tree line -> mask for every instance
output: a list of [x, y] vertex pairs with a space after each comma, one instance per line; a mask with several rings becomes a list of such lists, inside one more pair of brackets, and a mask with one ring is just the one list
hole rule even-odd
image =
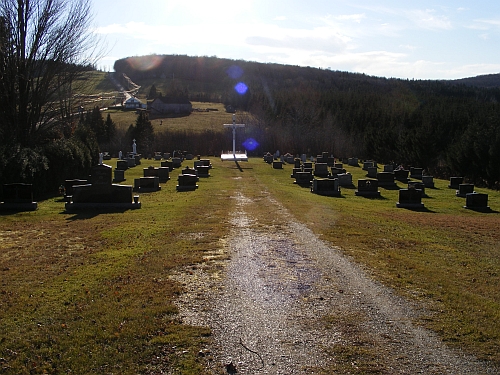
[[[489, 75], [475, 81], [438, 81], [389, 79], [345, 72], [276, 64], [266, 64], [213, 57], [192, 57], [180, 55], [155, 55], [127, 58], [116, 61], [114, 68], [140, 83], [175, 76], [176, 83], [185, 87], [192, 101], [205, 97], [220, 97], [220, 101], [241, 111], [248, 111], [251, 115], [247, 120], [246, 136], [256, 137], [261, 145], [257, 152], [281, 150], [297, 154], [303, 153], [314, 154], [326, 151], [340, 157], [354, 156], [373, 159], [383, 163], [392, 162], [405, 165], [422, 167], [437, 176], [461, 175], [478, 185], [497, 186], [500, 180], [499, 137], [500, 88], [495, 85], [498, 75]], [[147, 65], [136, 61], [154, 59], [156, 64], [151, 70], [139, 70], [134, 67]], [[248, 88], [243, 95], [235, 90], [237, 82], [244, 82]], [[484, 87], [473, 86], [469, 82], [481, 82]], [[487, 77], [493, 82], [488, 86]]]

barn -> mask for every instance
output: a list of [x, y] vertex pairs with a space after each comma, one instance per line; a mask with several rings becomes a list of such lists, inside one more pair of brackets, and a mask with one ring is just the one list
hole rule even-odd
[[162, 96], [156, 98], [151, 103], [148, 108], [152, 114], [188, 114], [192, 112], [192, 104], [189, 100], [185, 99], [178, 99], [170, 97]]

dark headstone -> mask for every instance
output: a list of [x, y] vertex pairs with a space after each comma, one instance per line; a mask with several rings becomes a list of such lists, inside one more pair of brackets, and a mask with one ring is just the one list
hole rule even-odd
[[283, 169], [283, 163], [280, 161], [273, 161], [272, 165], [273, 169]]
[[198, 188], [197, 182], [199, 181], [199, 177], [195, 175], [191, 174], [179, 174], [178, 179], [178, 183], [176, 187], [177, 191], [187, 191], [194, 190]]
[[450, 188], [457, 190], [459, 189], [459, 185], [463, 183], [464, 179], [463, 177], [450, 177], [450, 184], [447, 186]]
[[20, 183], [12, 183], [8, 184], [2, 184], [3, 202], [0, 203], [0, 210], [8, 210], [29, 211], [33, 211], [37, 209], [37, 202], [33, 202], [33, 188], [32, 184]]
[[478, 193], [473, 192], [475, 193], [472, 193], [466, 194], [466, 204], [464, 208], [476, 210], [481, 211], [486, 211], [490, 209], [488, 206], [488, 194]]
[[403, 169], [398, 169], [394, 170], [394, 175], [396, 180], [399, 181], [406, 183], [408, 182], [409, 178], [409, 170]]
[[433, 176], [422, 176], [422, 183], [424, 184], [426, 188], [434, 188], [434, 185]]
[[465, 198], [467, 194], [475, 192], [474, 191], [474, 184], [459, 184], [459, 187], [457, 191], [456, 192], [456, 196]]
[[376, 177], [377, 177], [379, 187], [394, 187], [396, 186], [395, 179], [395, 173], [387, 172], [379, 172]]
[[114, 171], [114, 177], [113, 182], [121, 182], [125, 180], [125, 175], [124, 177], [125, 172], [124, 170], [116, 169]]
[[[117, 160], [117, 164], [116, 169], [123, 170], [127, 170], [129, 166], [129, 164], [127, 160]], [[135, 163], [134, 161], [134, 165], [135, 167]]]
[[358, 188], [355, 192], [355, 195], [359, 196], [372, 197], [376, 197], [380, 196], [380, 192], [378, 189], [378, 180], [374, 179], [359, 179], [358, 182]]
[[411, 167], [410, 168], [410, 178], [418, 179], [422, 179], [423, 172], [423, 168]]
[[317, 177], [321, 177], [325, 178], [329, 176], [330, 174], [328, 169], [328, 165], [325, 161], [325, 163], [321, 163], [317, 162], [314, 166], [314, 176]]
[[419, 209], [423, 208], [424, 204], [421, 201], [422, 195], [422, 191], [418, 189], [399, 189], [399, 200], [396, 204], [396, 207], [400, 208]]
[[312, 171], [306, 172], [307, 171], [303, 171], [301, 172], [296, 172], [295, 175], [295, 181], [294, 183], [301, 186], [310, 186], [313, 178]]
[[340, 196], [341, 194], [340, 187], [338, 183], [338, 179], [320, 178], [314, 178], [312, 182], [311, 192], [319, 195], [332, 196]]

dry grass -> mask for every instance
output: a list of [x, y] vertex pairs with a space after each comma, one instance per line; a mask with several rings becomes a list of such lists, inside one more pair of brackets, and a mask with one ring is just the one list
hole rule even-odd
[[[64, 373], [110, 373], [133, 374], [175, 369], [181, 374], [202, 373], [202, 364], [196, 353], [209, 342], [209, 330], [184, 326], [178, 321], [173, 301], [183, 288], [168, 278], [170, 273], [181, 268], [195, 265], [220, 246], [219, 242], [229, 231], [227, 213], [231, 211], [236, 188], [243, 188], [247, 197], [258, 200], [264, 193], [253, 186], [263, 186], [293, 214], [324, 239], [340, 247], [368, 269], [374, 277], [393, 287], [401, 293], [426, 305], [430, 312], [422, 323], [435, 330], [447, 341], [483, 358], [500, 363], [500, 302], [498, 293], [500, 282], [499, 225], [500, 193], [489, 191], [492, 213], [481, 213], [463, 209], [463, 199], [456, 198], [445, 181], [436, 181], [436, 189], [429, 190], [424, 200], [427, 210], [419, 212], [396, 208], [397, 191], [381, 189], [383, 199], [366, 199], [354, 195], [354, 189], [342, 189], [342, 198], [321, 197], [292, 184], [290, 165], [283, 170], [274, 170], [260, 159], [252, 159], [239, 170], [232, 164], [213, 160], [212, 178], [199, 180], [199, 190], [178, 194], [175, 190], [177, 170], [159, 192], [140, 195], [143, 207], [136, 211], [71, 214], [65, 213], [60, 198], [40, 202], [37, 212], [0, 215], [0, 365], [4, 374]], [[370, 343], [371, 338], [359, 331], [359, 346], [329, 348], [348, 366], [336, 368], [338, 372], [365, 373], [382, 369], [373, 365], [381, 356]], [[142, 167], [160, 164], [151, 160], [126, 172], [127, 184], [142, 175]], [[360, 317], [332, 317], [328, 324], [343, 322], [342, 327], [349, 329], [349, 322]], [[361, 168], [348, 168], [356, 180], [365, 176]], [[249, 182], [243, 186], [237, 182], [242, 173]], [[348, 368], [354, 362], [358, 369]], [[270, 226], [275, 218], [268, 218]]]

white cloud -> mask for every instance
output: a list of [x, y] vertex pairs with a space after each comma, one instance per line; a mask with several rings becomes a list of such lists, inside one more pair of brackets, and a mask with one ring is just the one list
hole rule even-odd
[[406, 12], [407, 16], [416, 26], [420, 28], [434, 30], [439, 29], [448, 30], [452, 29], [452, 25], [450, 20], [446, 16], [442, 15], [436, 15], [436, 11], [431, 9], [427, 9], [425, 10], [414, 10]]

